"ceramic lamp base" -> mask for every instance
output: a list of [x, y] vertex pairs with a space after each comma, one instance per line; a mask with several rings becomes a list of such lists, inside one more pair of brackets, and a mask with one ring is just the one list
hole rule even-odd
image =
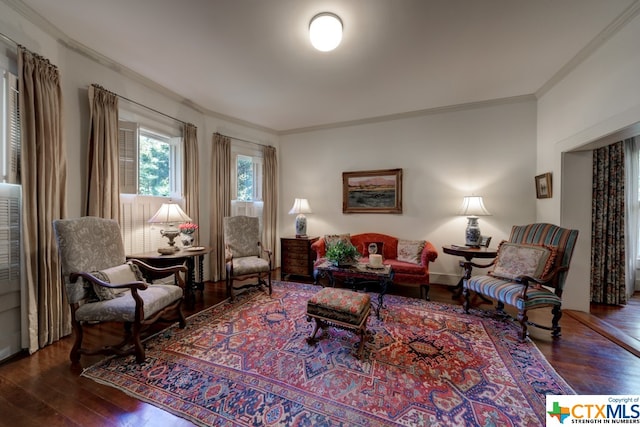
[[307, 226], [307, 220], [304, 214], [300, 214], [298, 215], [297, 215], [295, 224], [296, 230], [296, 237], [305, 237], [307, 236], [306, 232]]
[[465, 245], [472, 247], [480, 247], [481, 239], [481, 233], [478, 222], [478, 217], [472, 216], [468, 218], [468, 222], [465, 234]]

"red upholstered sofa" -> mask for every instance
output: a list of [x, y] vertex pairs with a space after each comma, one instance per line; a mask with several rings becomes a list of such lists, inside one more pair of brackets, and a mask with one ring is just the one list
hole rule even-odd
[[[429, 241], [424, 241], [424, 246], [421, 252], [416, 254], [415, 262], [409, 262], [398, 259], [398, 247], [399, 239], [395, 237], [383, 234], [375, 233], [362, 233], [348, 236], [351, 242], [358, 250], [363, 257], [358, 261], [368, 263], [368, 247], [370, 243], [382, 243], [382, 247], [383, 263], [391, 265], [394, 271], [394, 283], [399, 284], [420, 285], [421, 296], [428, 300], [429, 284], [429, 262], [433, 262], [437, 258], [438, 254], [434, 246]], [[325, 261], [326, 246], [325, 238], [319, 238], [311, 247], [317, 254], [315, 266]], [[401, 249], [405, 246], [401, 242]]]

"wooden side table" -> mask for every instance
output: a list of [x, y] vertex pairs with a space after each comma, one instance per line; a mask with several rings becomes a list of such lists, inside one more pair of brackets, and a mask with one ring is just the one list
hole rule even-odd
[[[210, 247], [194, 247], [190, 249], [182, 249], [172, 254], [163, 255], [156, 251], [127, 255], [127, 259], [135, 258], [155, 267], [166, 267], [185, 263], [187, 268], [185, 288], [185, 298], [189, 304], [193, 304], [195, 300], [194, 290], [204, 290], [203, 266], [204, 256], [214, 250]], [[196, 281], [196, 260], [198, 269], [198, 277], [199, 281]], [[160, 277], [150, 279], [160, 279]]]
[[453, 298], [455, 299], [459, 298], [462, 292], [464, 280], [469, 279], [471, 276], [473, 266], [472, 266], [471, 262], [474, 258], [491, 259], [497, 257], [497, 249], [493, 249], [485, 247], [476, 248], [464, 246], [449, 245], [447, 246], [443, 246], [443, 252], [450, 255], [463, 257], [466, 260], [460, 262], [464, 269], [464, 275], [454, 288], [454, 294]]
[[310, 278], [313, 278], [313, 265], [316, 258], [315, 252], [311, 250], [311, 245], [319, 239], [319, 237], [281, 237], [281, 275], [284, 280], [286, 276], [291, 276], [291, 275]]

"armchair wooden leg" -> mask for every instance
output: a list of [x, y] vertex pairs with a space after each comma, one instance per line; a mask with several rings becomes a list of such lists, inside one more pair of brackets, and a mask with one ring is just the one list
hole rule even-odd
[[272, 293], [272, 286], [271, 275], [271, 271], [269, 271], [268, 274], [268, 289], [269, 291], [268, 293], [271, 297]]
[[552, 312], [553, 316], [552, 321], [552, 335], [555, 339], [561, 335], [561, 328], [559, 325], [559, 321], [562, 316], [562, 312], [561, 307], [560, 305], [557, 305], [553, 307]]
[[528, 317], [526, 311], [527, 310], [519, 310], [517, 318], [521, 326], [521, 329], [519, 333], [519, 341], [523, 343], [526, 339], [527, 335], [527, 325]]
[[136, 322], [133, 326], [133, 330], [132, 337], [134, 347], [134, 351], [136, 358], [137, 363], [144, 363], [146, 358], [144, 346], [142, 344], [140, 335], [141, 333], [141, 325]]
[[463, 288], [463, 298], [464, 296], [463, 306], [465, 313], [469, 314], [470, 302], [470, 290], [467, 288]]
[[229, 276], [227, 273], [226, 282], [227, 296], [232, 304], [234, 301], [234, 296], [232, 291], [232, 287], [233, 279], [229, 277]]
[[186, 320], [184, 314], [182, 310], [182, 304], [179, 304], [181, 305], [177, 308], [179, 320], [179, 328], [184, 329], [186, 326]]
[[70, 352], [70, 360], [73, 362], [79, 362], [81, 355], [80, 351], [82, 343], [83, 337], [83, 331], [82, 327], [81, 322], [77, 321], [73, 321], [72, 324], [75, 337], [74, 343]]

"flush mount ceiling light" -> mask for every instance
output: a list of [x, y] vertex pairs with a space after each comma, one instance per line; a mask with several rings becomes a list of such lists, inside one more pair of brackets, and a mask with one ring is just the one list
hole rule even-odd
[[317, 50], [325, 52], [333, 50], [339, 45], [342, 39], [342, 33], [343, 27], [341, 19], [335, 14], [327, 12], [323, 12], [314, 16], [311, 20], [309, 27], [309, 34], [311, 43]]

